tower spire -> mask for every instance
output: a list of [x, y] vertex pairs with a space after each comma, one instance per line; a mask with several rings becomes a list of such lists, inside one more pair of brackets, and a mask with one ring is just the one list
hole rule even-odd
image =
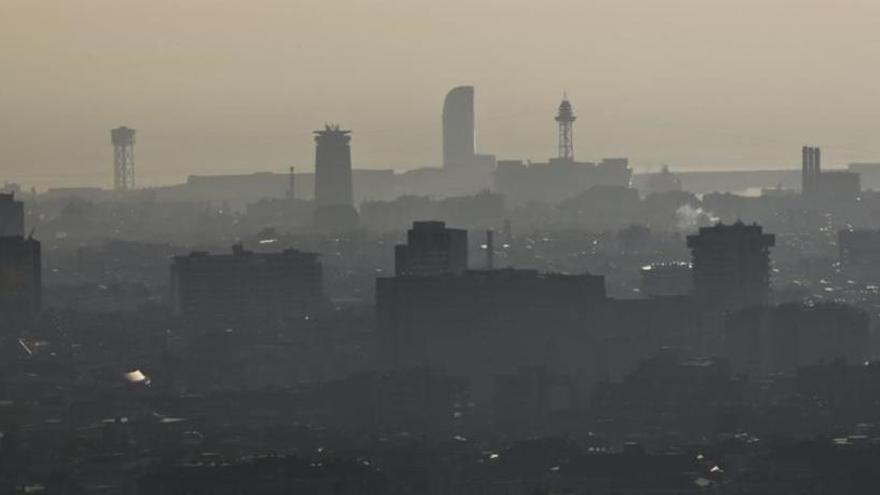
[[563, 92], [563, 99], [558, 108], [558, 113], [555, 119], [558, 124], [558, 158], [563, 160], [570, 161], [574, 161], [573, 142], [573, 123], [576, 119], [573, 113], [572, 107], [567, 97], [567, 92]]

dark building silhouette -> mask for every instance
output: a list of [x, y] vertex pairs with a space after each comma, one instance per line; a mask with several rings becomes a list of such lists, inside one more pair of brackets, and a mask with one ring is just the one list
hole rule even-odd
[[353, 206], [352, 172], [350, 142], [351, 131], [343, 130], [337, 125], [327, 125], [324, 130], [315, 131], [316, 152], [315, 173], [315, 211], [314, 226], [320, 230], [350, 230], [356, 228], [358, 221], [357, 214]]
[[603, 276], [542, 274], [534, 270], [503, 269], [431, 276], [400, 276], [376, 279], [376, 307], [379, 331], [385, 343], [388, 364], [395, 367], [426, 367], [444, 370], [454, 375], [472, 379], [475, 394], [487, 398], [492, 387], [491, 376], [512, 372], [520, 366], [547, 366], [550, 373], [561, 373], [576, 376], [581, 386], [586, 386], [597, 374], [598, 360], [590, 353], [599, 353], [591, 329], [606, 298]]
[[728, 315], [725, 319], [725, 352], [738, 371], [762, 374], [792, 372], [799, 368], [840, 360], [850, 363], [863, 363], [867, 357], [870, 320], [866, 313], [854, 307], [836, 303], [825, 303], [810, 305], [790, 303], [770, 308], [764, 307], [752, 307]]
[[173, 311], [176, 315], [195, 322], [230, 323], [283, 321], [292, 318], [301, 317], [323, 300], [322, 266], [316, 254], [290, 249], [277, 253], [253, 253], [236, 244], [231, 254], [209, 254], [205, 252], [194, 252], [186, 256], [174, 256], [171, 267], [171, 294]]
[[134, 156], [135, 130], [127, 127], [122, 126], [111, 130], [111, 140], [114, 150], [114, 188], [117, 190], [127, 190], [134, 189], [135, 185], [135, 171]]
[[865, 189], [880, 190], [880, 163], [857, 163], [849, 163], [847, 169], [850, 172], [859, 174], [861, 186]]
[[687, 245], [692, 251], [693, 281], [694, 296], [702, 303], [713, 309], [731, 310], [756, 305], [767, 305], [770, 295], [770, 249], [775, 243], [775, 235], [763, 233], [762, 227], [757, 225], [748, 225], [738, 222], [731, 225], [718, 224], [713, 226], [700, 228], [698, 235], [687, 235]]
[[491, 186], [491, 177], [496, 165], [495, 155], [476, 154], [476, 134], [474, 106], [474, 86], [460, 86], [449, 91], [444, 101], [442, 119], [443, 165], [442, 173], [431, 181], [447, 194], [471, 194]]
[[424, 276], [461, 275], [468, 269], [468, 243], [466, 230], [447, 228], [444, 222], [438, 221], [421, 221], [413, 223], [413, 227], [407, 231], [407, 243], [395, 246], [395, 272], [397, 276]]
[[823, 171], [821, 167], [821, 148], [805, 146], [802, 150], [802, 194], [809, 200], [831, 201], [836, 202], [843, 200], [851, 200], [857, 198], [861, 191], [860, 174], [845, 170]]
[[810, 195], [815, 194], [818, 184], [819, 177], [821, 174], [821, 150], [817, 147], [804, 146], [802, 149], [802, 184], [801, 186], [803, 195]]
[[29, 319], [41, 310], [42, 289], [41, 260], [41, 246], [39, 241], [21, 236], [0, 237], [0, 316], [0, 325], [14, 323]]
[[443, 167], [450, 170], [469, 167], [475, 156], [475, 138], [474, 86], [460, 86], [454, 88], [447, 93], [444, 101], [442, 118], [443, 140]]
[[23, 203], [15, 200], [14, 193], [0, 193], [0, 237], [22, 237], [25, 235]]

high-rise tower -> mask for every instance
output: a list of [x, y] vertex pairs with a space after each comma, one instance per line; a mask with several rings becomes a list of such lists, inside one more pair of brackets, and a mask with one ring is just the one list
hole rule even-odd
[[573, 140], [573, 124], [576, 119], [573, 113], [572, 106], [565, 95], [559, 106], [557, 115], [555, 119], [558, 123], [558, 158], [563, 160], [570, 161], [574, 161]]
[[114, 148], [114, 188], [117, 190], [125, 190], [134, 189], [135, 183], [134, 155], [133, 151], [135, 140], [135, 130], [124, 126], [111, 130], [111, 141]]
[[457, 169], [468, 168], [473, 164], [475, 156], [475, 127], [474, 104], [474, 86], [460, 86], [448, 91], [444, 101], [442, 121], [443, 133], [443, 166], [447, 169]]
[[718, 224], [713, 226], [700, 228], [698, 234], [687, 236], [687, 246], [692, 250], [693, 280], [693, 294], [705, 307], [713, 309], [736, 310], [751, 306], [766, 305], [770, 298], [770, 249], [775, 243], [775, 235], [764, 233], [762, 227], [756, 224], [748, 225], [738, 222], [731, 225]]
[[343, 130], [337, 125], [326, 125], [324, 130], [315, 131], [316, 152], [315, 173], [315, 209], [313, 223], [315, 229], [323, 231], [343, 232], [355, 229], [358, 224], [358, 215], [353, 206], [353, 195], [350, 138], [351, 131]]
[[317, 207], [345, 205], [352, 206], [353, 202], [351, 156], [350, 146], [351, 131], [342, 129], [337, 125], [326, 125], [324, 130], [314, 131], [316, 146], [315, 179], [315, 201]]

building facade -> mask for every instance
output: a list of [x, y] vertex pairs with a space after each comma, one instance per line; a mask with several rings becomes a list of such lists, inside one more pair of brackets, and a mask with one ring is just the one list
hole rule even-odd
[[174, 314], [191, 321], [208, 323], [237, 324], [252, 322], [269, 323], [282, 322], [308, 315], [309, 310], [323, 301], [322, 267], [317, 254], [290, 249], [277, 253], [253, 253], [236, 244], [231, 254], [212, 254], [197, 252], [173, 258], [171, 269], [171, 299]]
[[40, 241], [20, 236], [0, 237], [0, 316], [0, 326], [27, 321], [40, 311], [42, 303], [41, 248]]
[[413, 223], [413, 227], [407, 231], [407, 243], [395, 246], [395, 272], [397, 276], [422, 276], [461, 275], [468, 269], [468, 238], [466, 230], [447, 228], [445, 222], [437, 221], [419, 221]]
[[698, 234], [687, 236], [687, 245], [692, 251], [693, 283], [693, 291], [696, 298], [706, 309], [735, 310], [750, 306], [768, 304], [770, 296], [770, 249], [775, 243], [775, 235], [765, 234], [759, 225], [748, 225], [738, 222], [731, 225], [717, 224], [713, 226], [700, 228]]
[[343, 130], [337, 125], [327, 125], [324, 130], [315, 131], [316, 152], [315, 173], [315, 208], [313, 222], [315, 229], [329, 231], [344, 231], [356, 229], [358, 223], [358, 217], [353, 205], [353, 195], [350, 139], [351, 131]]
[[24, 216], [24, 211], [23, 202], [15, 200], [14, 193], [0, 193], [0, 237], [22, 237], [25, 235]]
[[489, 396], [496, 375], [513, 373], [522, 366], [546, 366], [548, 372], [572, 377], [583, 394], [602, 373], [603, 365], [597, 332], [606, 300], [604, 277], [586, 274], [578, 275], [543, 274], [533, 270], [502, 269], [466, 272], [460, 275], [426, 276], [422, 277], [402, 276], [377, 279], [376, 302], [378, 330], [385, 343], [387, 365], [397, 368], [425, 367], [439, 369], [471, 381], [475, 395], [484, 401]]

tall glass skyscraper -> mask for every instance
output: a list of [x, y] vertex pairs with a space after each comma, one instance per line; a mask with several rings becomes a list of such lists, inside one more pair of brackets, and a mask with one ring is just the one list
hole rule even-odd
[[471, 167], [474, 162], [475, 148], [474, 86], [459, 86], [449, 91], [446, 96], [443, 109], [443, 164], [446, 169], [459, 169]]

